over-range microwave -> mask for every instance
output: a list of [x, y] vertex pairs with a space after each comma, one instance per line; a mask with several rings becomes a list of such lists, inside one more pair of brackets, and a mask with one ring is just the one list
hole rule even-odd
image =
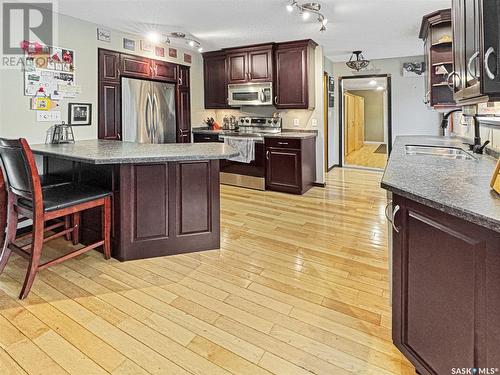
[[228, 104], [231, 106], [242, 106], [247, 105], [251, 106], [264, 105], [273, 105], [273, 87], [272, 82], [267, 82], [265, 83], [243, 84], [232, 84], [228, 85]]

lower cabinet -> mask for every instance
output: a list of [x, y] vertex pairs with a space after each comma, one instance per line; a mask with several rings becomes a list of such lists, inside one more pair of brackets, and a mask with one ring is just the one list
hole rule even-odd
[[266, 189], [298, 194], [302, 194], [312, 187], [316, 177], [315, 168], [315, 138], [303, 139], [269, 138], [265, 138], [266, 172]]
[[219, 135], [217, 134], [203, 133], [193, 133], [193, 142], [196, 143], [218, 142], [219, 142]]
[[394, 196], [393, 210], [397, 210], [394, 221], [393, 242], [393, 341], [398, 348], [413, 364], [421, 374], [435, 375], [450, 374], [455, 368], [498, 368], [500, 364], [500, 320], [497, 315], [500, 310], [500, 233], [495, 232], [399, 196]]

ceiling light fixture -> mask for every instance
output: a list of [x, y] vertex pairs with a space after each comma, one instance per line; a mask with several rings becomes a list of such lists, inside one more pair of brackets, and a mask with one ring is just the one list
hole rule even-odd
[[317, 21], [321, 24], [320, 31], [321, 32], [327, 31], [326, 25], [328, 20], [321, 12], [321, 4], [314, 2], [308, 2], [300, 4], [295, 0], [291, 0], [286, 6], [287, 11], [292, 13], [296, 7], [299, 12], [299, 14], [303, 19], [305, 21], [309, 20], [312, 14], [318, 15]]
[[362, 53], [362, 51], [353, 51], [349, 60], [346, 64], [350, 69], [354, 70], [359, 71], [365, 68], [369, 65], [370, 61], [365, 59]]
[[384, 89], [384, 87], [383, 86], [379, 86], [375, 89], [378, 91], [383, 91]]
[[163, 34], [156, 31], [150, 31], [146, 36], [147, 40], [153, 43], [164, 43], [169, 44], [171, 43], [171, 39], [175, 39], [184, 40], [187, 45], [192, 48], [196, 48], [199, 53], [203, 52], [203, 48], [200, 42], [192, 37], [183, 32], [171, 32]]
[[371, 80], [370, 82], [369, 80], [369, 85], [374, 86], [378, 83], [377, 82], [376, 80]]

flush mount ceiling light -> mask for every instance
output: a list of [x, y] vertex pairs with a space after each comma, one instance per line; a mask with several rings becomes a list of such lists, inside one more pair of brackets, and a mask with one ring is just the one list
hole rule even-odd
[[365, 60], [364, 56], [362, 55], [362, 51], [353, 51], [349, 60], [346, 64], [350, 69], [354, 70], [359, 71], [365, 68], [369, 65], [370, 61], [369, 60]]
[[287, 11], [291, 13], [296, 9], [298, 10], [300, 16], [306, 21], [310, 19], [311, 15], [315, 15], [318, 17], [317, 20], [321, 25], [320, 32], [324, 32], [327, 30], [326, 25], [328, 21], [326, 17], [321, 13], [321, 4], [313, 2], [309, 2], [300, 4], [295, 0], [290, 0], [292, 1], [288, 4], [286, 6]]
[[171, 44], [171, 39], [175, 39], [184, 40], [187, 45], [192, 48], [196, 48], [198, 52], [202, 53], [203, 49], [201, 43], [197, 40], [189, 36], [185, 33], [181, 32], [172, 32], [161, 34], [156, 31], [152, 31], [147, 34], [147, 39], [154, 43], [160, 43], [162, 42], [167, 44]]

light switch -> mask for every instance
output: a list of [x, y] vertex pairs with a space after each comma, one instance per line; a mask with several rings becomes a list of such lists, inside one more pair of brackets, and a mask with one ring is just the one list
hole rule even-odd
[[311, 123], [312, 127], [312, 128], [316, 128], [318, 127], [318, 123], [317, 119], [312, 119]]
[[293, 126], [295, 127], [299, 127], [300, 125], [300, 123], [299, 119], [293, 119]]

